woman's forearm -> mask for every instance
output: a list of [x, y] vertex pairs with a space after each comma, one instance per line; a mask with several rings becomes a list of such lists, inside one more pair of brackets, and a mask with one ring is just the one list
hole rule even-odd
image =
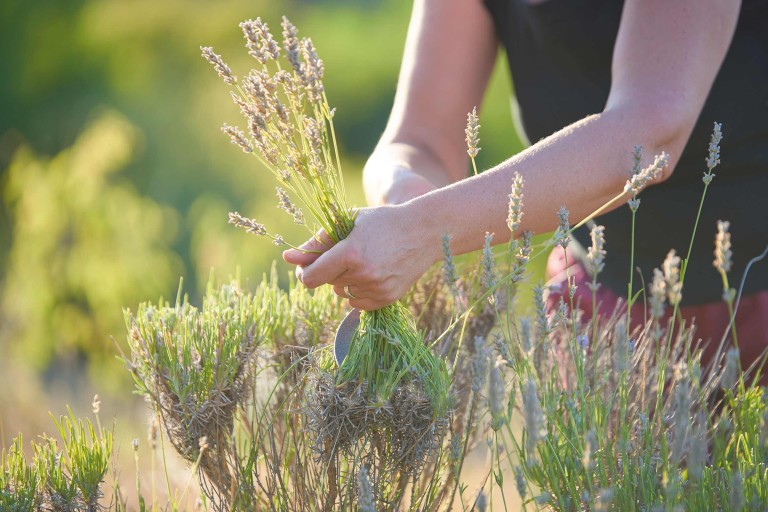
[[578, 222], [621, 192], [632, 167], [632, 147], [637, 144], [645, 145], [645, 164], [663, 150], [678, 156], [689, 134], [682, 130], [679, 136], [669, 138], [662, 129], [654, 131], [650, 123], [636, 117], [631, 120], [631, 113], [617, 110], [590, 116], [562, 130], [486, 172], [414, 199], [403, 205], [412, 217], [414, 229], [436, 262], [440, 257], [441, 236], [446, 232], [452, 236], [452, 249], [456, 255], [482, 248], [485, 232], [494, 233], [494, 242], [500, 243], [508, 240], [510, 236], [506, 223], [510, 189], [514, 173], [523, 175], [524, 213], [520, 229], [538, 233], [553, 230], [557, 225], [556, 212], [561, 205], [569, 210], [572, 224]]

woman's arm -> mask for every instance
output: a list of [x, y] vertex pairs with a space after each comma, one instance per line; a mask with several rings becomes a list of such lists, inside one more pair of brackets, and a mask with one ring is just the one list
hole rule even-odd
[[385, 131], [364, 169], [364, 185], [369, 205], [398, 204], [466, 177], [468, 166], [463, 130], [468, 112], [480, 103], [495, 61], [497, 43], [491, 18], [481, 0], [417, 0], [414, 5], [394, 105]]
[[535, 232], [549, 231], [556, 226], [555, 210], [562, 204], [570, 210], [573, 221], [585, 217], [623, 189], [631, 164], [630, 147], [642, 143], [649, 158], [663, 150], [671, 154], [670, 165], [659, 181], [667, 179], [691, 132], [730, 43], [739, 11], [739, 2], [715, 0], [627, 0], [614, 52], [612, 88], [604, 110], [569, 126], [487, 172], [431, 192], [397, 206], [388, 206], [361, 211], [351, 235], [318, 258], [291, 250], [285, 253], [286, 261], [306, 266], [298, 271], [305, 285], [312, 287], [331, 282], [339, 293], [345, 284], [356, 297], [349, 303], [363, 309], [375, 309], [398, 300], [428, 267], [440, 258], [440, 237], [447, 232], [453, 237], [452, 248], [456, 254], [481, 248], [485, 231], [496, 233], [495, 242], [509, 240], [506, 222], [508, 194], [515, 171], [525, 178], [523, 229]]

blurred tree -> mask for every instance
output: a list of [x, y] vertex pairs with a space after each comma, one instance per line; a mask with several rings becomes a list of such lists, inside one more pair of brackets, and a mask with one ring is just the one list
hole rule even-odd
[[101, 361], [105, 358], [113, 359], [114, 349], [106, 334], [123, 332], [121, 311], [123, 306], [164, 293], [178, 278], [182, 263], [169, 247], [177, 233], [178, 213], [138, 194], [119, 172], [131, 157], [138, 138], [136, 130], [124, 119], [113, 112], [103, 112], [92, 120], [70, 149], [63, 150], [50, 159], [36, 157], [28, 147], [19, 148], [10, 166], [4, 196], [11, 213], [13, 240], [8, 259], [9, 271], [0, 295], [0, 345], [7, 356], [24, 361], [38, 368], [45, 368], [54, 357], [71, 359], [87, 353]]

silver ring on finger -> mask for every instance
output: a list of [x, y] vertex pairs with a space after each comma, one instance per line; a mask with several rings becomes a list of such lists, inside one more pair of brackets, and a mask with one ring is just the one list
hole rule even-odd
[[345, 285], [343, 288], [344, 292], [348, 299], [357, 299], [357, 297], [353, 294], [350, 292], [349, 285]]

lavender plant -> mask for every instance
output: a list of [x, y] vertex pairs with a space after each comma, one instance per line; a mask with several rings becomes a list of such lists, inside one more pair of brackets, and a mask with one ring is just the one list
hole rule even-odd
[[102, 510], [102, 485], [108, 470], [112, 451], [112, 434], [100, 428], [95, 428], [89, 419], [84, 422], [75, 418], [70, 410], [69, 415], [53, 420], [60, 435], [60, 441], [44, 435], [40, 441], [31, 443], [33, 458], [28, 462], [23, 452], [23, 444], [21, 434], [14, 440], [11, 449], [0, 456], [0, 509], [7, 511], [45, 510], [55, 512], [75, 511], [94, 512]]
[[[768, 402], [764, 389], [749, 386], [740, 367], [737, 332], [732, 324], [711, 364], [703, 365], [694, 325], [680, 324], [677, 318], [692, 242], [684, 259], [671, 249], [645, 292], [650, 314], [641, 328], [631, 328], [630, 306], [639, 297], [630, 274], [627, 300], [609, 316], [582, 320], [569, 275], [567, 297], [555, 311], [547, 311], [545, 286], [534, 288], [533, 318], [520, 316], [514, 300], [530, 259], [554, 247], [568, 248], [572, 231], [627, 195], [634, 220], [640, 208], [639, 194], [667, 163], [666, 154], [641, 169], [641, 149], [635, 148], [632, 174], [622, 193], [572, 228], [565, 208], [558, 212], [559, 228], [543, 246], [534, 246], [530, 232], [510, 240], [498, 265], [491, 232], [472, 270], [451, 255], [450, 232], [443, 237], [444, 266], [422, 279], [401, 303], [363, 315], [351, 352], [337, 369], [327, 345], [346, 308], [329, 288], [311, 292], [291, 281], [287, 291], [278, 287], [274, 271], [251, 293], [235, 281], [216, 288], [211, 281], [199, 309], [179, 294], [174, 303], [141, 304], [136, 312], [125, 311], [130, 352], [122, 358], [159, 421], [161, 447], [166, 440], [199, 477], [205, 507], [215, 510], [506, 510], [514, 506], [507, 483], [512, 480], [525, 507], [548, 510], [765, 510], [768, 506]], [[354, 229], [355, 211], [347, 204], [330, 108], [323, 88], [323, 66], [310, 39], [299, 39], [295, 27], [284, 18], [282, 46], [259, 19], [241, 24], [248, 49], [259, 65], [241, 78], [209, 47], [201, 51], [228, 86], [247, 123], [247, 131], [226, 124], [222, 129], [242, 151], [253, 154], [276, 176], [278, 206], [320, 239], [338, 243]], [[54, 420], [61, 441], [46, 437], [32, 444], [32, 459], [25, 458], [21, 435], [0, 459], [0, 510], [126, 510], [119, 489], [110, 505], [104, 505], [102, 487], [112, 450], [112, 434], [70, 415]], [[729, 283], [732, 252], [728, 222], [718, 222], [713, 264], [723, 281], [723, 297], [733, 317], [738, 296]], [[608, 256], [604, 228], [593, 225], [586, 260], [595, 312], [600, 273]], [[524, 182], [517, 174], [511, 182], [507, 224], [514, 235], [521, 225]], [[258, 222], [233, 212], [229, 222], [283, 246], [289, 243]], [[479, 120], [475, 109], [468, 115], [465, 136], [474, 174], [479, 146]], [[716, 124], [709, 149], [700, 210], [719, 158], [720, 127]], [[487, 445], [490, 454], [482, 472], [464, 464], [469, 451]], [[470, 489], [468, 473], [481, 473], [480, 484]], [[139, 510], [147, 509], [137, 476]]]
[[[491, 251], [491, 234], [478, 262], [453, 258], [448, 233], [444, 238], [444, 267], [427, 274], [401, 303], [414, 323], [408, 328], [425, 334], [423, 346], [450, 364], [449, 379], [455, 392], [450, 415], [436, 420], [431, 399], [417, 379], [401, 379], [387, 399], [374, 404], [363, 381], [336, 379], [327, 343], [346, 308], [328, 287], [311, 292], [292, 281], [286, 291], [278, 287], [274, 270], [250, 293], [235, 281], [217, 288], [210, 284], [199, 310], [179, 295], [174, 303], [142, 304], [135, 313], [126, 312], [130, 353], [122, 357], [159, 421], [161, 448], [167, 440], [200, 478], [205, 508], [216, 510], [509, 510], [519, 497], [525, 508], [548, 510], [764, 510], [768, 504], [768, 398], [762, 388], [750, 386], [741, 370], [734, 328], [729, 330], [733, 347], [725, 343], [710, 364], [704, 366], [694, 327], [664, 314], [681, 303], [685, 262], [670, 250], [646, 291], [650, 314], [642, 327], [631, 329], [626, 304], [619, 304], [611, 315], [584, 321], [572, 299], [554, 311], [546, 310], [546, 286], [535, 287], [532, 317], [518, 315], [515, 289], [526, 277], [526, 265], [536, 249], [529, 233], [511, 241], [502, 253]], [[101, 488], [112, 450], [111, 434], [69, 415], [56, 421], [61, 442], [45, 437], [32, 445], [32, 462], [23, 455], [21, 436], [2, 457], [0, 507], [4, 510], [128, 510], [118, 488], [112, 501], [104, 505]], [[728, 283], [732, 252], [727, 222], [720, 222], [716, 238], [713, 264], [723, 281], [723, 299], [736, 310], [735, 295]], [[604, 229], [595, 225], [585, 263], [592, 277], [593, 303], [607, 253]], [[513, 234], [520, 226], [524, 185], [521, 176], [514, 176], [507, 220]], [[560, 211], [561, 229], [544, 245], [549, 248], [570, 243], [567, 212]], [[464, 463], [469, 452], [487, 447], [489, 456], [481, 471]], [[140, 510], [160, 509], [154, 498], [148, 507], [136, 478]], [[475, 131], [469, 139], [476, 147], [480, 137]], [[175, 497], [169, 507], [179, 510]]]
[[[535, 297], [536, 320], [504, 323], [496, 357], [510, 369], [508, 412], [518, 410], [524, 420], [521, 437], [501, 418], [493, 387], [487, 396], [492, 428], [505, 427], [503, 436], [492, 435], [493, 452], [501, 451], [503, 463], [491, 461], [489, 472], [505, 500], [501, 478], [503, 466], [514, 470], [519, 497], [538, 510], [706, 510], [710, 509], [763, 510], [768, 504], [768, 451], [758, 432], [765, 428], [768, 401], [761, 388], [749, 387], [739, 366], [738, 349], [720, 350], [706, 368], [701, 362], [701, 347], [696, 341], [693, 325], [677, 325], [675, 316], [683, 290], [685, 264], [672, 249], [660, 269], [656, 269], [648, 294], [651, 315], [641, 328], [630, 331], [628, 305], [619, 305], [610, 317], [581, 322], [578, 311], [569, 315], [547, 312], [541, 291]], [[727, 224], [720, 222], [716, 239], [714, 265], [723, 278], [724, 300], [732, 307], [735, 293], [728, 287], [731, 249]], [[594, 225], [585, 264], [592, 275], [593, 306], [600, 273], [606, 256], [604, 230]], [[715, 126], [704, 182], [706, 191], [719, 155], [720, 129]], [[624, 192], [633, 194], [629, 207], [636, 213], [639, 205], [636, 186], [643, 186], [648, 181], [637, 167]], [[558, 232], [550, 245], [566, 239], [567, 225]], [[667, 322], [663, 320], [667, 304], [675, 312]], [[735, 343], [735, 329], [729, 330]], [[634, 298], [630, 284], [630, 304]]]
[[256, 294], [246, 293], [234, 282], [217, 290], [209, 287], [202, 309], [198, 310], [179, 294], [173, 307], [167, 303], [140, 305], [136, 314], [126, 311], [130, 356], [124, 356], [125, 363], [133, 375], [139, 392], [149, 399], [172, 446], [184, 459], [198, 467], [202, 485], [215, 500], [216, 507], [227, 510], [232, 504], [232, 490], [238, 488], [234, 471], [237, 456], [230, 448], [234, 438], [236, 417], [254, 385], [253, 376], [256, 351], [264, 342], [272, 327], [266, 320], [274, 307], [268, 284], [264, 282]]
[[[244, 152], [255, 154], [277, 179], [279, 206], [322, 241], [324, 236], [335, 243], [348, 236], [354, 225], [355, 211], [347, 205], [333, 122], [334, 110], [329, 107], [322, 82], [324, 67], [310, 38], [298, 39], [296, 27], [283, 17], [282, 28], [282, 50], [264, 22], [258, 19], [241, 23], [248, 50], [259, 64], [244, 77], [238, 78], [211, 48], [202, 48], [203, 55], [232, 89], [232, 97], [246, 119], [249, 134], [225, 124], [223, 130]], [[318, 446], [324, 446], [322, 456], [330, 463], [340, 451], [352, 449], [361, 438], [372, 450], [374, 439], [368, 435], [379, 428], [392, 436], [411, 412], [423, 420], [419, 438], [440, 437], [450, 408], [450, 379], [445, 362], [430, 351], [406, 307], [396, 303], [380, 310], [363, 313], [348, 354], [337, 371], [330, 357], [318, 358], [316, 366], [318, 373], [307, 396], [312, 418], [310, 428], [315, 432]], [[276, 245], [290, 245], [279, 235], [273, 235], [262, 225], [235, 212], [230, 215], [230, 222], [252, 233], [270, 237]], [[433, 442], [418, 443], [407, 458], [418, 468]], [[355, 413], [351, 407], [336, 407], [341, 402], [356, 402], [362, 409]], [[344, 426], [345, 435], [339, 435], [339, 426]], [[394, 399], [400, 406], [387, 407]], [[399, 457], [392, 463], [397, 466], [403, 460]], [[406, 442], [400, 450], [409, 450]], [[310, 227], [309, 218], [317, 224]]]
[[[142, 305], [136, 314], [127, 313], [131, 355], [124, 360], [136, 378], [138, 391], [148, 398], [172, 447], [198, 472], [207, 501], [214, 510], [309, 510], [352, 509], [359, 499], [366, 499], [366, 478], [375, 503], [407, 504], [417, 511], [448, 500], [454, 481], [446, 475], [442, 438], [436, 430], [458, 428], [466, 415], [466, 403], [457, 403], [454, 423], [447, 420], [425, 439], [423, 429], [435, 422], [430, 403], [422, 391], [400, 386], [379, 411], [373, 411], [360, 392], [335, 396], [339, 416], [354, 418], [355, 414], [375, 416], [370, 431], [328, 460], [326, 445], [318, 443], [313, 422], [327, 422], [327, 418], [318, 418], [312, 396], [322, 386], [338, 386], [333, 382], [317, 382], [330, 374], [317, 371], [317, 361], [329, 356], [325, 343], [344, 312], [340, 300], [328, 289], [309, 290], [292, 282], [287, 291], [279, 289], [275, 272], [252, 293], [245, 292], [234, 282], [217, 289], [209, 287], [201, 311], [179, 298], [176, 304]], [[461, 360], [458, 329], [445, 329], [446, 310], [452, 305], [426, 298], [440, 296], [441, 280], [424, 281], [409, 300], [421, 329], [434, 334], [436, 351]], [[467, 334], [485, 337], [493, 322], [477, 314], [468, 317]], [[454, 379], [466, 383], [467, 366], [461, 362], [454, 370]], [[334, 440], [345, 436], [342, 424]], [[462, 280], [455, 287], [467, 291]], [[373, 455], [367, 446], [369, 442], [375, 446]], [[422, 408], [413, 410], [414, 401]]]

